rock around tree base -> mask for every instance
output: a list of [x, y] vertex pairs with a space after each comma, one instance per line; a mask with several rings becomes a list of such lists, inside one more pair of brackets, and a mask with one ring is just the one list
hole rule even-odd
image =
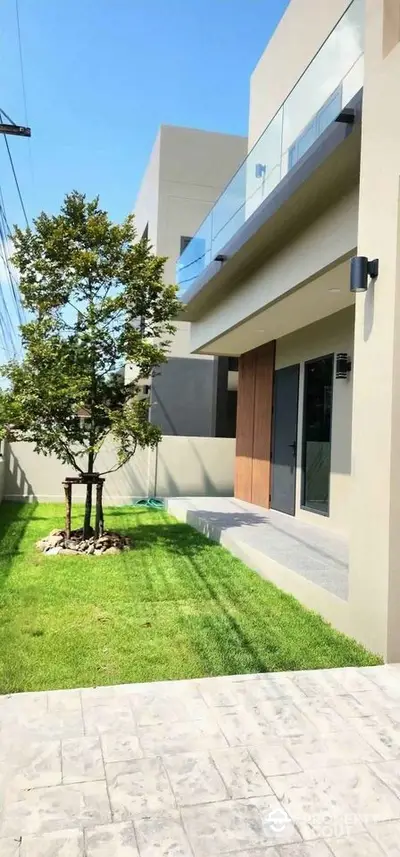
[[91, 535], [88, 540], [83, 538], [83, 530], [79, 529], [71, 532], [71, 536], [67, 539], [65, 530], [57, 529], [51, 532], [47, 537], [37, 542], [36, 547], [46, 555], [66, 555], [70, 556], [85, 555], [99, 556], [104, 555], [115, 555], [131, 548], [131, 542], [129, 538], [115, 532], [106, 532], [100, 537], [96, 539], [92, 531]]

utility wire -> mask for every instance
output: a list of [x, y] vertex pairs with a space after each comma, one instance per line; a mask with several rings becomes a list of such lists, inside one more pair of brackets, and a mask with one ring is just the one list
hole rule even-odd
[[[8, 141], [6, 135], [4, 135], [4, 139], [13, 174], [21, 206], [24, 216], [27, 228], [29, 228], [29, 222], [20, 187], [14, 164], [11, 153]], [[0, 112], [0, 118], [1, 116], [1, 110]]]
[[[1, 253], [6, 271], [8, 276], [8, 280], [13, 300], [16, 313], [17, 313], [19, 324], [23, 324], [25, 319], [22, 308], [18, 286], [11, 267], [6, 241], [6, 234], [0, 221], [0, 241]], [[1, 210], [0, 212], [0, 218], [1, 216]]]
[[19, 54], [22, 86], [24, 106], [25, 118], [25, 122], [28, 126], [27, 103], [25, 79], [23, 56], [22, 48], [21, 29], [20, 25], [19, 4], [19, 0], [15, 0], [15, 4], [17, 25], [17, 29], [19, 50]]
[[[25, 121], [26, 126], [29, 126], [27, 103], [27, 94], [25, 74], [24, 61], [22, 46], [21, 26], [20, 21], [19, 0], [15, 0], [15, 6], [17, 26], [20, 65], [23, 100], [24, 105]], [[29, 138], [28, 145], [28, 154], [33, 194], [36, 195], [35, 188], [35, 177], [34, 170], [31, 138]]]

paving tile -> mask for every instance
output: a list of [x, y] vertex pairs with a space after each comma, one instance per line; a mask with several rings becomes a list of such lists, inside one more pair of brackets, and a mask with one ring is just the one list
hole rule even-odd
[[[21, 846], [20, 857], [84, 857], [84, 851], [83, 832], [78, 830], [66, 830], [37, 835], [23, 836]], [[0, 845], [0, 851], [1, 857], [4, 857], [3, 853]]]
[[274, 796], [243, 800], [227, 801], [182, 809], [183, 823], [196, 857], [208, 857], [212, 854], [216, 856], [246, 849], [265, 847], [281, 842], [286, 843], [299, 841], [301, 837]]
[[165, 810], [175, 809], [176, 804], [167, 775], [160, 758], [154, 758], [135, 760], [128, 762], [111, 763], [106, 766], [106, 772], [112, 809], [115, 821], [127, 821], [144, 814], [161, 813]]
[[140, 857], [137, 849], [135, 832], [132, 822], [97, 826], [85, 832], [86, 848], [85, 857]]
[[193, 853], [191, 849], [178, 812], [166, 815], [140, 818], [135, 821], [135, 826], [140, 853], [140, 857], [184, 857], [193, 857]]
[[[331, 775], [333, 769], [317, 771], [310, 771], [284, 776], [271, 777], [269, 781], [282, 805], [296, 825], [305, 840], [322, 839], [333, 837], [348, 836], [364, 831], [364, 826], [349, 804], [349, 800], [344, 797]], [[338, 767], [337, 771], [343, 770]]]
[[376, 762], [381, 760], [380, 756], [366, 740], [355, 731], [349, 730], [345, 732], [336, 732], [313, 736], [306, 735], [294, 736], [286, 739], [285, 743], [290, 753], [302, 769], [323, 768], [333, 766], [338, 766], [352, 762]]
[[357, 668], [334, 668], [327, 671], [325, 674], [329, 680], [333, 679], [335, 683], [339, 688], [339, 694], [346, 693], [370, 691], [374, 690], [375, 685], [371, 678], [367, 674], [363, 673]]
[[32, 720], [36, 721], [39, 716], [44, 717], [48, 710], [48, 700], [47, 693], [43, 692], [37, 693], [24, 693], [0, 696], [0, 710], [1, 720], [3, 724], [10, 722], [15, 724], [22, 720], [27, 721]]
[[58, 713], [61, 711], [74, 711], [81, 712], [81, 692], [78, 690], [60, 690], [56, 691], [51, 691], [47, 692], [48, 708], [49, 713]]
[[178, 806], [182, 806], [223, 800], [227, 798], [227, 791], [223, 781], [210, 755], [204, 752], [198, 753], [188, 753], [163, 756], [163, 760]]
[[312, 724], [319, 731], [323, 733], [339, 731], [344, 731], [347, 727], [346, 721], [337, 710], [336, 703], [337, 697], [321, 700], [313, 697], [302, 700], [297, 700], [296, 705], [299, 710]]
[[[90, 707], [98, 705], [111, 705], [115, 704], [116, 698], [123, 698], [125, 703], [127, 700], [127, 692], [122, 690], [121, 692], [121, 686], [101, 686], [82, 688], [80, 691], [82, 702], [82, 704], [86, 704]], [[129, 685], [130, 688], [134, 688], [136, 685]]]
[[279, 699], [288, 698], [295, 702], [299, 699], [304, 699], [305, 695], [302, 689], [293, 682], [291, 673], [285, 672], [283, 673], [274, 673], [266, 675], [265, 678], [267, 683], [266, 687], [271, 686], [274, 688], [274, 695], [270, 694], [270, 698], [275, 698]]
[[260, 714], [271, 727], [277, 736], [287, 736], [300, 735], [310, 733], [314, 733], [315, 729], [308, 718], [302, 713], [295, 703], [288, 699], [282, 700], [266, 701], [258, 706], [258, 710]]
[[[332, 852], [326, 843], [322, 841], [313, 842], [284, 846], [277, 846], [276, 853], [277, 857], [332, 857]], [[362, 853], [361, 851], [357, 857], [362, 857]], [[268, 852], [265, 857], [269, 857]]]
[[143, 757], [143, 752], [140, 746], [138, 737], [134, 735], [130, 735], [126, 733], [105, 732], [101, 736], [101, 742], [103, 751], [104, 761], [109, 762], [127, 761]]
[[399, 799], [400, 797], [400, 760], [394, 760], [370, 764], [370, 767], [374, 774], [392, 790]]
[[47, 741], [71, 737], [78, 737], [83, 735], [83, 719], [80, 711], [63, 710], [41, 713], [37, 710], [30, 712], [23, 711], [16, 714], [15, 719], [2, 718], [2, 744], [6, 746], [20, 746], [30, 741]]
[[[377, 694], [374, 690], [373, 692], [365, 692], [358, 694], [353, 694], [349, 693], [333, 697], [328, 697], [326, 701], [333, 705], [337, 713], [345, 720], [357, 717], [362, 718], [371, 716], [377, 714]], [[381, 706], [379, 710], [383, 710]]]
[[308, 697], [325, 697], [338, 695], [343, 687], [335, 678], [329, 670], [313, 670], [311, 671], [306, 671], [292, 672], [290, 675], [291, 680], [295, 685], [299, 689]]
[[265, 777], [295, 773], [301, 770], [296, 761], [282, 744], [265, 742], [256, 746], [249, 746], [248, 750], [256, 763]]
[[382, 857], [382, 851], [377, 842], [367, 833], [363, 833], [350, 838], [346, 837], [338, 839], [329, 839], [329, 846], [334, 857]]
[[96, 824], [107, 823], [111, 821], [109, 802], [105, 783], [95, 782], [35, 789], [21, 793], [19, 797], [8, 801], [4, 808], [4, 816], [0, 828], [0, 836], [8, 836], [40, 833], [71, 828], [92, 826]]
[[374, 716], [367, 718], [353, 718], [351, 724], [358, 732], [383, 759], [390, 760], [400, 759], [400, 727], [394, 725], [387, 717], [383, 720], [381, 716]]
[[0, 840], [0, 853], [1, 857], [20, 857], [20, 838], [5, 838]]
[[105, 774], [101, 746], [98, 738], [85, 737], [87, 738], [67, 739], [62, 742], [62, 758], [63, 780], [65, 784], [105, 779]]
[[256, 744], [262, 743], [266, 738], [277, 737], [272, 723], [270, 723], [255, 709], [248, 710], [244, 707], [232, 707], [219, 710], [217, 715], [217, 722], [226, 738], [228, 743], [232, 746]]
[[335, 787], [343, 797], [348, 805], [351, 812], [356, 813], [362, 820], [365, 825], [381, 821], [400, 819], [400, 801], [386, 784], [381, 781], [367, 765], [355, 765], [339, 768], [331, 768], [331, 777], [335, 782]]
[[3, 774], [7, 770], [8, 788], [15, 790], [51, 786], [61, 784], [61, 747], [60, 740], [28, 743], [17, 746], [12, 745], [8, 755], [4, 755], [1, 764]]
[[151, 690], [131, 695], [130, 699], [136, 723], [141, 726], [154, 725], [165, 723], [190, 721], [206, 718], [209, 712], [206, 704], [198, 689], [194, 686], [180, 690], [173, 686], [156, 691]]
[[132, 710], [128, 701], [119, 699], [118, 697], [113, 696], [110, 700], [109, 704], [92, 704], [91, 699], [82, 699], [84, 726], [86, 736], [96, 736], [108, 732], [135, 734], [136, 728]]
[[138, 727], [138, 736], [145, 755], [161, 755], [175, 753], [180, 753], [201, 750], [215, 749], [226, 746], [227, 742], [215, 721], [210, 717], [202, 720], [179, 723], [174, 723], [151, 726], [144, 726]]
[[291, 682], [289, 677], [283, 674], [266, 674], [249, 681], [238, 681], [228, 677], [206, 679], [199, 683], [200, 690], [208, 706], [212, 708], [236, 706], [253, 707], [261, 702], [286, 698], [294, 700], [298, 698], [304, 698], [304, 694]]
[[392, 709], [399, 709], [400, 705], [400, 700], [397, 698], [391, 698], [382, 690], [376, 686], [372, 691], [354, 692], [352, 695], [357, 702], [360, 709], [360, 716], [363, 717], [375, 715], [392, 715]]
[[255, 796], [272, 794], [271, 788], [247, 749], [243, 747], [231, 747], [226, 749], [213, 751], [212, 755], [216, 765], [227, 787], [230, 798], [246, 798]]
[[381, 848], [384, 854], [388, 857], [400, 857], [400, 821], [388, 821], [373, 825], [368, 828], [371, 835]]
[[360, 671], [364, 676], [375, 684], [390, 697], [400, 699], [400, 665], [386, 665], [360, 669]]
[[[271, 846], [270, 847], [253, 849], [248, 850], [248, 849], [232, 852], [231, 853], [231, 857], [279, 857], [279, 853], [278, 848]], [[214, 857], [214, 853], [209, 856]], [[332, 853], [328, 856], [332, 857]]]
[[382, 710], [376, 713], [381, 716], [382, 722], [386, 722], [387, 719], [394, 728], [398, 729], [400, 725], [400, 708], [397, 702]]
[[199, 690], [207, 706], [211, 708], [219, 707], [224, 708], [242, 704], [244, 694], [249, 686], [257, 682], [256, 676], [251, 682], [246, 682], [240, 683], [233, 680], [230, 676], [226, 677], [214, 677], [203, 679], [198, 682]]

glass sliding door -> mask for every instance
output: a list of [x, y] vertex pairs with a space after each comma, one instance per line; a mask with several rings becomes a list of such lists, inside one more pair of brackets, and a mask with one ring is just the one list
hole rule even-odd
[[333, 354], [305, 363], [304, 372], [303, 440], [302, 461], [302, 507], [311, 511], [327, 515], [329, 514], [329, 501], [331, 446], [332, 400], [333, 382]]

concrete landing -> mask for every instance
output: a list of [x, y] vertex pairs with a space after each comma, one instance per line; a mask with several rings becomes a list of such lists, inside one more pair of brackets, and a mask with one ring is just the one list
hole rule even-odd
[[266, 509], [232, 498], [210, 497], [180, 497], [168, 499], [167, 506], [170, 513], [226, 547], [249, 566], [263, 576], [276, 582], [292, 592], [292, 587], [282, 584], [276, 575], [279, 569], [286, 569], [344, 601], [348, 599], [348, 542], [341, 536], [275, 511]]

